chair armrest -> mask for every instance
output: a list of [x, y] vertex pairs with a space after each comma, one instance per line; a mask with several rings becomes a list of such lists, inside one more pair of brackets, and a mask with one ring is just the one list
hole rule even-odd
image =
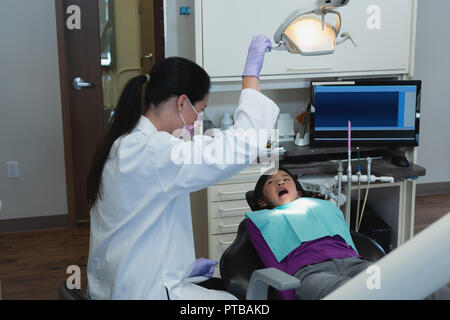
[[253, 272], [250, 279], [247, 291], [246, 300], [267, 300], [268, 287], [270, 286], [280, 291], [289, 290], [297, 288], [300, 286], [300, 280], [290, 275], [275, 268], [267, 268], [263, 269], [260, 269]]

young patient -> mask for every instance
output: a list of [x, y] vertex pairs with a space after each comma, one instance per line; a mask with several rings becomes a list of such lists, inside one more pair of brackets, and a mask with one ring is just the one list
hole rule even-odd
[[[258, 210], [269, 209], [273, 210], [259, 211], [247, 214], [247, 225], [249, 239], [266, 267], [275, 267], [301, 280], [301, 286], [294, 290], [279, 292], [280, 296], [285, 299], [291, 299], [312, 300], [321, 299], [370, 266], [371, 262], [365, 260], [352, 248], [353, 242], [350, 235], [348, 225], [343, 219], [342, 214], [335, 206], [332, 211], [327, 209], [331, 202], [301, 197], [304, 193], [299, 182], [286, 169], [280, 169], [274, 174], [261, 176], [257, 183], [254, 191], [253, 200]], [[343, 225], [340, 233], [347, 239], [347, 243], [341, 235], [326, 236], [306, 241], [302, 241], [300, 245], [292, 250], [280, 261], [275, 257], [261, 232], [249, 216], [253, 215], [253, 219], [260, 214], [269, 212], [269, 219], [276, 219], [271, 221], [281, 221], [275, 215], [282, 209], [295, 204], [301, 198], [307, 202], [319, 201], [314, 215], [321, 215], [335, 224]], [[444, 287], [425, 299], [450, 299], [450, 288]], [[321, 228], [321, 223], [311, 219], [307, 227], [303, 229], [305, 233], [314, 234], [313, 230]], [[289, 238], [288, 233], [280, 235], [281, 243], [287, 242]], [[326, 211], [326, 215], [318, 214], [318, 210]], [[285, 217], [291, 223], [295, 220]], [[295, 210], [303, 208], [296, 206]], [[277, 230], [277, 223], [273, 229]]]
[[[371, 263], [365, 260], [339, 235], [324, 237], [304, 242], [292, 251], [282, 260], [278, 262], [259, 230], [251, 219], [247, 219], [247, 226], [249, 239], [266, 267], [275, 267], [301, 280], [301, 287], [295, 290], [279, 292], [283, 299], [296, 299], [309, 300], [322, 298], [368, 267]], [[253, 197], [254, 202], [259, 209], [272, 209], [289, 203], [303, 196], [303, 191], [298, 181], [286, 169], [281, 169], [274, 174], [261, 176], [256, 185]], [[315, 228], [312, 224], [309, 228]]]

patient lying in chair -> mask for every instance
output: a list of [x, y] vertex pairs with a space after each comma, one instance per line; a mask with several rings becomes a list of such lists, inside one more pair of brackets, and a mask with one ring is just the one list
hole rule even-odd
[[246, 214], [249, 239], [266, 267], [273, 267], [285, 272], [301, 280], [301, 286], [294, 290], [279, 292], [280, 296], [285, 299], [317, 300], [323, 298], [350, 279], [368, 268], [372, 263], [359, 256], [351, 237], [349, 227], [338, 208], [328, 201], [303, 197], [303, 191], [299, 183], [289, 171], [282, 169], [273, 174], [261, 176], [256, 185], [253, 196], [253, 201], [260, 210]]

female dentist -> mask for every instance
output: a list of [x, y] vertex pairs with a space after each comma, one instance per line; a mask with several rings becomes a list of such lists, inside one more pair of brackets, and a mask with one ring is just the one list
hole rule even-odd
[[[210, 277], [215, 263], [205, 259], [195, 259], [189, 194], [226, 179], [240, 172], [247, 165], [215, 161], [215, 156], [223, 151], [245, 158], [249, 164], [257, 158], [255, 151], [265, 148], [268, 139], [243, 139], [242, 130], [270, 131], [275, 125], [279, 110], [275, 103], [259, 92], [259, 76], [266, 51], [271, 50], [271, 42], [266, 36], [255, 36], [250, 45], [243, 75], [243, 89], [238, 106], [234, 114], [235, 124], [224, 134], [219, 134], [214, 137], [196, 136], [188, 142], [171, 134], [179, 128], [184, 128], [184, 133], [191, 132], [197, 117], [206, 107], [209, 96], [210, 80], [208, 74], [196, 64], [183, 58], [168, 58], [155, 64], [149, 75], [139, 76], [130, 80], [121, 94], [112, 123], [102, 144], [96, 154], [88, 178], [88, 200], [90, 205], [91, 227], [88, 266], [88, 294], [93, 299], [235, 299], [225, 291], [209, 289], [184, 281], [191, 276], [204, 275]], [[145, 84], [145, 110], [142, 116], [141, 93]], [[193, 154], [201, 160], [193, 163], [185, 160]], [[203, 148], [199, 153], [198, 144]]]

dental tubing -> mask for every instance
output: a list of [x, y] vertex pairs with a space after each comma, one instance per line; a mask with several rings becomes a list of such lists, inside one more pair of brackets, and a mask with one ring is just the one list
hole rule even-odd
[[[356, 232], [360, 232], [359, 231], [364, 213], [365, 208], [367, 200], [370, 184], [371, 180], [369, 179], [368, 179], [364, 202], [363, 201], [363, 206], [361, 211], [359, 223], [357, 220], [356, 231]], [[371, 164], [372, 160], [369, 156], [367, 159], [367, 173], [370, 178], [371, 175]], [[394, 182], [392, 177], [392, 181], [389, 182], [393, 183]]]
[[[348, 224], [350, 224], [351, 208], [351, 191], [352, 179], [347, 179], [348, 186], [347, 191], [347, 200], [346, 207], [345, 220], [346, 220]], [[351, 122], [349, 119], [348, 124], [348, 162], [347, 175], [350, 176], [352, 175], [351, 158]]]
[[[359, 219], [360, 207], [360, 203], [361, 185], [361, 178], [360, 180], [361, 175], [360, 156], [359, 147], [357, 147], [357, 154], [358, 162], [357, 169], [358, 183], [358, 187], [357, 206], [356, 225], [355, 227], [357, 232], [357, 227]], [[367, 180], [370, 181], [370, 179]]]

